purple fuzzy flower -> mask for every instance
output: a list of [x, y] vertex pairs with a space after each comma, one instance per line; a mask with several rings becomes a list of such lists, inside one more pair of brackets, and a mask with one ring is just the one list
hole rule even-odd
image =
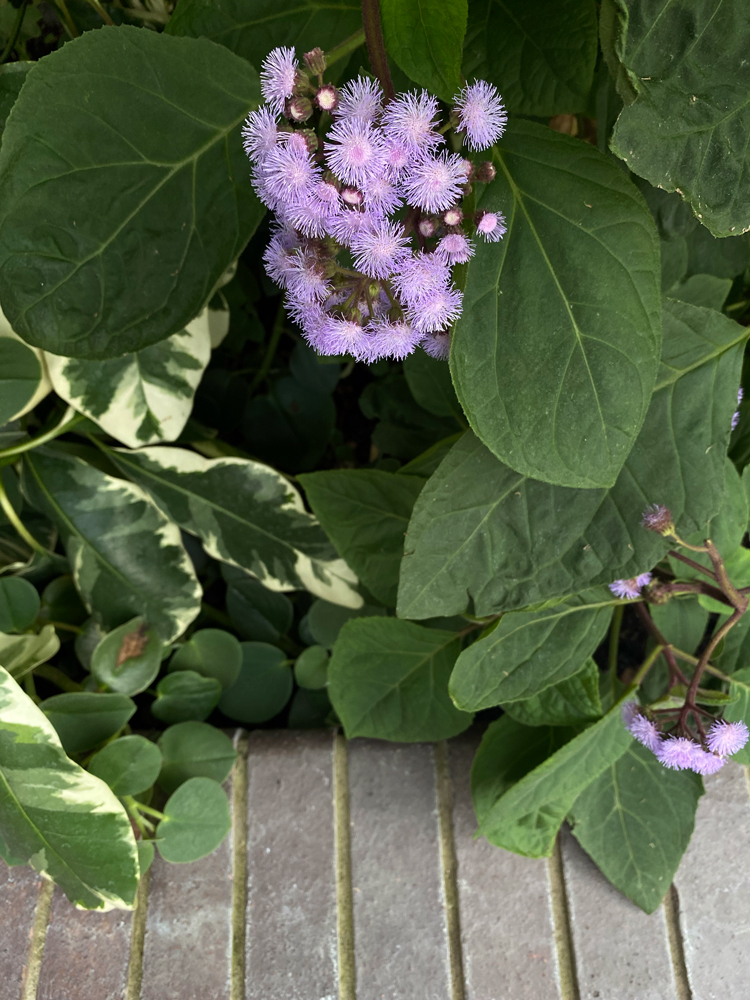
[[423, 348], [428, 355], [438, 360], [444, 360], [448, 358], [450, 351], [450, 332], [446, 330], [428, 333], [421, 342]]
[[481, 216], [477, 224], [477, 233], [481, 235], [487, 242], [497, 242], [505, 235], [507, 228], [502, 213], [488, 212], [484, 212]]
[[394, 180], [400, 177], [400, 176], [411, 160], [413, 155], [406, 143], [396, 139], [386, 140], [383, 147], [383, 152], [385, 169], [389, 177]]
[[726, 762], [725, 758], [713, 753], [708, 753], [696, 744], [690, 769], [701, 775], [710, 775], [715, 773], [721, 769]]
[[[734, 431], [738, 425], [740, 420], [740, 411], [738, 408], [734, 413], [732, 417], [731, 424], [731, 430]], [[741, 403], [743, 398], [744, 392], [743, 388], [738, 389], [737, 406], [739, 407]]]
[[465, 182], [461, 158], [457, 155], [444, 152], [436, 156], [428, 156], [413, 165], [404, 180], [404, 190], [409, 204], [434, 214], [449, 208], [460, 196]]
[[497, 89], [492, 85], [484, 81], [476, 81], [461, 91], [455, 100], [455, 106], [459, 119], [459, 130], [465, 133], [467, 146], [474, 151], [484, 150], [493, 145], [503, 134], [507, 121], [507, 113]]
[[662, 741], [655, 752], [656, 757], [665, 767], [675, 770], [692, 769], [696, 749], [701, 749], [695, 742], [687, 738], [670, 736]]
[[278, 47], [272, 50], [261, 65], [260, 75], [262, 96], [276, 114], [283, 114], [286, 99], [292, 96], [298, 65], [293, 48]]
[[369, 354], [370, 361], [382, 358], [392, 358], [396, 360], [400, 360], [413, 353], [422, 336], [415, 331], [403, 320], [391, 321], [384, 318], [370, 323], [367, 328], [371, 335]]
[[263, 185], [261, 198], [271, 208], [282, 210], [310, 194], [314, 185], [320, 178], [320, 168], [313, 163], [308, 153], [288, 146], [275, 149], [265, 156], [259, 176]]
[[383, 93], [378, 83], [368, 78], [361, 77], [347, 83], [339, 91], [338, 105], [334, 112], [334, 117], [342, 119], [360, 119], [366, 122], [373, 123], [377, 120], [382, 110]]
[[331, 289], [331, 285], [324, 266], [318, 257], [312, 251], [298, 248], [295, 252], [292, 269], [288, 272], [287, 283], [290, 294], [301, 303], [308, 303], [319, 302], [327, 297]]
[[673, 529], [673, 519], [671, 511], [664, 505], [653, 504], [647, 507], [642, 515], [641, 522], [642, 526], [647, 529], [662, 534], [669, 529]]
[[627, 727], [635, 739], [650, 750], [655, 753], [658, 749], [662, 741], [662, 737], [655, 724], [640, 713], [636, 713], [632, 721]]
[[343, 183], [361, 186], [369, 175], [383, 169], [383, 152], [378, 133], [369, 123], [360, 119], [345, 119], [340, 121], [329, 131], [325, 149], [328, 166]]
[[322, 306], [316, 302], [303, 302], [296, 299], [293, 295], [289, 294], [285, 302], [286, 311], [289, 316], [302, 330], [306, 340], [315, 348], [322, 327], [329, 317]]
[[279, 143], [279, 135], [276, 116], [267, 108], [263, 107], [249, 114], [242, 128], [243, 144], [249, 158], [255, 163], [262, 159], [264, 155], [272, 151]]
[[439, 107], [436, 99], [423, 90], [420, 95], [414, 92], [400, 94], [386, 106], [383, 118], [384, 131], [388, 140], [399, 142], [413, 153], [422, 153], [435, 148], [443, 143], [443, 138], [435, 129], [439, 116]]
[[265, 251], [263, 257], [266, 272], [271, 279], [283, 288], [287, 288], [289, 275], [296, 269], [296, 251], [299, 246], [299, 240], [295, 232], [289, 229], [282, 229], [273, 234]]
[[452, 325], [460, 316], [462, 309], [462, 294], [457, 288], [437, 290], [423, 297], [416, 308], [407, 310], [406, 319], [421, 334], [439, 332]]
[[375, 174], [365, 180], [364, 187], [364, 198], [367, 208], [376, 215], [390, 215], [401, 206], [402, 200], [397, 187], [385, 174]]
[[470, 240], [462, 233], [450, 233], [441, 239], [436, 248], [435, 252], [446, 261], [450, 265], [467, 262], [474, 254], [474, 247]]
[[708, 731], [707, 742], [711, 751], [724, 756], [731, 756], [744, 747], [748, 740], [750, 734], [747, 726], [743, 721], [729, 722], [722, 719], [714, 722]]
[[373, 224], [379, 218], [366, 212], [344, 210], [331, 221], [329, 228], [329, 233], [335, 240], [343, 246], [350, 246], [353, 240], [359, 233]]
[[359, 233], [352, 239], [351, 248], [356, 267], [365, 274], [374, 278], [387, 278], [409, 254], [409, 240], [404, 234], [401, 224], [383, 219], [361, 229]]
[[317, 338], [320, 352], [327, 355], [342, 355], [348, 353], [357, 359], [366, 358], [368, 350], [368, 338], [361, 326], [356, 321], [336, 316], [329, 316], [322, 325]]
[[450, 270], [445, 261], [433, 254], [421, 252], [406, 259], [392, 280], [400, 299], [411, 307], [418, 307], [423, 300], [437, 292], [447, 289], [450, 281]]
[[635, 578], [617, 580], [610, 584], [609, 588], [614, 595], [621, 599], [632, 600], [638, 597], [642, 588], [651, 582], [652, 574], [648, 572], [639, 575]]

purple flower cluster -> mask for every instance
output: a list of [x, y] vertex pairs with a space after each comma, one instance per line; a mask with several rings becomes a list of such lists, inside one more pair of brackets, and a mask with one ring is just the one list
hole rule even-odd
[[736, 753], [744, 747], [750, 734], [744, 722], [729, 722], [717, 719], [709, 728], [706, 739], [707, 749], [695, 740], [682, 736], [671, 735], [663, 736], [655, 724], [645, 716], [635, 703], [629, 702], [623, 707], [622, 714], [626, 727], [637, 741], [653, 752], [658, 760], [667, 768], [675, 770], [691, 770], [702, 775], [714, 774], [723, 767], [728, 757]]
[[[260, 71], [264, 105], [248, 117], [243, 130], [245, 148], [252, 163], [254, 187], [261, 201], [275, 213], [275, 227], [263, 258], [268, 275], [286, 291], [286, 309], [312, 347], [322, 354], [349, 354], [368, 363], [384, 357], [403, 359], [420, 344], [433, 357], [447, 357], [451, 327], [462, 312], [462, 292], [452, 284], [452, 267], [469, 261], [476, 247], [466, 230], [461, 201], [472, 183], [494, 178], [492, 163], [476, 165], [446, 148], [437, 101], [425, 91], [400, 94], [386, 104], [379, 84], [363, 76], [338, 89], [322, 81], [325, 57], [319, 49], [305, 55], [307, 71], [300, 68], [292, 48], [272, 50]], [[480, 80], [464, 88], [456, 98], [452, 121], [472, 152], [488, 148], [503, 134], [507, 115], [495, 87]], [[481, 212], [472, 220], [477, 236], [492, 243], [507, 232], [501, 213]], [[306, 124], [316, 108], [332, 113], [332, 124], [322, 139]], [[309, 77], [317, 74], [317, 90]]]
[[616, 597], [626, 600], [633, 600], [640, 596], [641, 590], [651, 582], [653, 575], [649, 572], [641, 574], [634, 578], [617, 580], [609, 585], [609, 589]]

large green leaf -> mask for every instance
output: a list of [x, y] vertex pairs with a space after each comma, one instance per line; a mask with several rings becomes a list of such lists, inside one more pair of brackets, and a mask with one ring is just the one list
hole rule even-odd
[[380, 7], [384, 39], [389, 54], [408, 77], [434, 93], [444, 101], [450, 102], [461, 86], [461, 61], [468, 14], [468, 0], [381, 0]]
[[278, 46], [294, 46], [300, 55], [316, 46], [329, 50], [362, 27], [361, 8], [357, 0], [181, 0], [169, 21], [166, 30], [170, 34], [196, 37], [203, 36], [223, 45], [258, 67], [270, 50]]
[[254, 461], [236, 458], [207, 459], [191, 451], [170, 447], [149, 447], [136, 452], [120, 450], [107, 453], [133, 479], [148, 491], [168, 516], [185, 530], [200, 537], [208, 553], [218, 559], [251, 572], [270, 590], [283, 591], [305, 588], [328, 601], [354, 607], [362, 605], [362, 598], [353, 588], [356, 578], [343, 560], [339, 558], [315, 518], [306, 512], [300, 495], [286, 478], [268, 466]]
[[46, 361], [53, 386], [58, 395], [98, 424], [113, 437], [132, 448], [165, 440], [174, 441], [183, 429], [192, 409], [194, 393], [209, 360], [211, 347], [207, 308], [182, 331], [139, 352], [105, 360], [88, 360], [47, 354]]
[[0, 68], [0, 136], [4, 130], [7, 119], [26, 78], [28, 72], [34, 64], [28, 60], [19, 62], [7, 63]]
[[50, 722], [22, 691], [5, 670], [0, 667], [0, 837], [13, 855], [54, 879], [77, 906], [91, 909], [130, 908], [134, 902], [139, 873], [137, 852], [129, 820], [115, 796], [103, 781], [85, 771], [67, 757]]
[[592, 84], [598, 47], [596, 5], [594, 0], [537, 0], [532, 5], [525, 0], [469, 0], [469, 15], [463, 66], [464, 76], [485, 79], [498, 86], [510, 111], [535, 116], [548, 116], [563, 113], [575, 113], [585, 110]]
[[512, 718], [526, 726], [575, 726], [601, 718], [602, 712], [599, 688], [600, 678], [599, 668], [593, 658], [589, 658], [583, 669], [573, 676], [527, 699], [503, 704], [503, 711]]
[[446, 739], [465, 730], [471, 723], [473, 716], [456, 708], [448, 696], [448, 680], [460, 648], [460, 640], [456, 633], [427, 628], [392, 618], [358, 618], [345, 624], [335, 644], [329, 666], [329, 696], [349, 738], [363, 736], [408, 742]]
[[164, 642], [170, 642], [184, 631], [200, 611], [201, 589], [181, 540], [178, 528], [164, 517], [137, 485], [109, 476], [78, 459], [49, 449], [37, 449], [25, 455], [21, 486], [29, 502], [50, 517], [58, 527], [68, 555], [77, 587], [89, 611], [98, 615], [107, 628], [116, 627], [139, 613], [157, 630]]
[[41, 702], [39, 707], [54, 727], [66, 752], [70, 754], [82, 753], [100, 745], [124, 727], [136, 711], [135, 703], [127, 696], [117, 693], [101, 693], [89, 691], [68, 692], [53, 696]]
[[305, 491], [311, 507], [338, 551], [377, 599], [390, 606], [395, 606], [398, 584], [398, 577], [405, 535], [414, 504], [424, 484], [421, 478], [370, 469], [339, 469], [305, 474], [298, 477]]
[[[730, 694], [736, 696], [736, 700], [724, 708], [723, 717], [727, 722], [741, 721], [750, 727], [750, 666], [743, 666], [732, 675], [732, 681], [730, 685]], [[732, 760], [744, 765], [750, 765], [750, 746], [746, 746], [732, 756]]]
[[260, 98], [258, 73], [247, 63], [206, 39], [180, 39], [138, 28], [122, 27], [86, 33], [38, 62], [29, 74], [6, 127], [0, 154], [0, 299], [14, 329], [28, 342], [57, 354], [101, 359], [140, 350], [183, 329], [203, 308], [228, 265], [239, 255], [263, 213], [253, 192], [238, 128]]
[[668, 191], [678, 191], [715, 236], [732, 236], [750, 229], [750, 154], [746, 137], [750, 128], [750, 62], [747, 58], [748, 28], [746, 0], [606, 0], [611, 22], [611, 46], [619, 67], [620, 88], [632, 103], [622, 110], [611, 139], [611, 148], [636, 173]]
[[640, 527], [641, 513], [650, 502], [669, 505], [680, 531], [689, 535], [718, 511], [722, 501], [724, 459], [747, 331], [717, 312], [666, 300], [664, 312], [665, 334], [662, 367], [645, 424], [618, 480], [611, 490], [571, 490], [531, 480], [500, 463], [473, 435], [467, 434], [455, 446], [420, 494], [410, 523], [400, 578], [398, 614], [413, 619], [464, 612], [470, 597], [479, 616], [517, 608], [648, 570], [664, 555], [669, 545], [659, 536]]
[[589, 145], [528, 121], [514, 122], [493, 157], [499, 174], [479, 203], [481, 208], [504, 212], [509, 231], [498, 244], [481, 244], [468, 269], [463, 316], [456, 326], [450, 357], [456, 392], [472, 428], [494, 454], [520, 473], [560, 485], [592, 488], [613, 485], [644, 420], [658, 368], [661, 325], [658, 238], [654, 222], [640, 193], [614, 162]]
[[[492, 783], [488, 794], [472, 776], [472, 787], [481, 833], [493, 844], [529, 857], [550, 856], [557, 833], [565, 817], [580, 794], [626, 751], [633, 739], [621, 720], [622, 702], [618, 702], [602, 719], [579, 734], [511, 784]], [[492, 776], [493, 758], [498, 754], [503, 758], [507, 755], [500, 741], [494, 737], [495, 731], [505, 720], [501, 719], [489, 727], [478, 752], [474, 767]], [[543, 729], [530, 729], [530, 733], [544, 733]], [[482, 800], [481, 808], [476, 805], [477, 796]]]
[[655, 911], [668, 889], [693, 832], [697, 803], [704, 790], [701, 778], [692, 772], [667, 770], [646, 747], [633, 742], [621, 757], [612, 763], [574, 802], [570, 815], [574, 835], [609, 880], [647, 913]]
[[600, 643], [608, 628], [614, 601], [602, 591], [571, 598], [565, 603], [544, 611], [518, 612], [505, 615], [491, 632], [468, 647], [459, 655], [450, 683], [450, 693], [455, 704], [468, 712], [530, 697], [577, 674]]

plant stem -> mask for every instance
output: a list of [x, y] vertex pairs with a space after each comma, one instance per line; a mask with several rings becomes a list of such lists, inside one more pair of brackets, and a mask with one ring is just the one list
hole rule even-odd
[[669, 550], [668, 556], [683, 562], [692, 568], [716, 580], [715, 574], [705, 566], [683, 555], [675, 550]]
[[71, 16], [66, 3], [66, 0], [55, 0], [56, 4], [62, 13], [64, 23], [67, 31], [71, 38], [79, 37], [80, 33], [77, 28]]
[[135, 806], [139, 811], [155, 817], [161, 821], [165, 819], [165, 814], [154, 808], [134, 800]]
[[638, 687], [643, 681], [647, 673], [664, 650], [662, 646], [657, 644], [654, 649], [639, 668], [632, 681], [631, 687]]
[[615, 607], [610, 627], [608, 664], [609, 668], [611, 688], [614, 699], [616, 700], [618, 649], [620, 634], [624, 610], [624, 605], [619, 605]]
[[102, 5], [99, 0], [88, 0], [89, 4], [95, 9], [105, 23], [109, 26], [116, 26], [114, 21], [106, 10]]
[[382, 85], [386, 100], [392, 100], [395, 96], [395, 92], [390, 74], [382, 31], [379, 4], [379, 0], [362, 0], [362, 14], [365, 37], [369, 56], [372, 69]]
[[670, 687], [675, 678], [686, 685], [689, 683], [684, 674], [679, 667], [676, 661], [674, 652], [669, 644], [653, 620], [647, 607], [643, 604], [637, 604], [636, 609], [646, 626], [664, 654], [670, 673]]
[[269, 371], [274, 357], [283, 331], [285, 318], [284, 306], [282, 301], [279, 306], [271, 335], [263, 361], [260, 368], [253, 379], [250, 385], [248, 394], [251, 395], [265, 378]]
[[365, 32], [363, 28], [359, 30], [341, 42], [330, 50], [326, 52], [326, 61], [328, 66], [348, 56], [358, 48], [365, 43]]
[[731, 582], [722, 559], [716, 548], [711, 540], [707, 538], [706, 543], [707, 551], [713, 565], [716, 579], [721, 589], [734, 607], [742, 614], [748, 608], [748, 598], [740, 594]]
[[13, 507], [8, 496], [1, 478], [0, 479], [0, 505], [8, 520], [19, 535], [33, 551], [46, 557], [50, 554], [30, 533]]
[[58, 437], [83, 421], [85, 417], [81, 414], [76, 412], [72, 407], [68, 407], [60, 422], [54, 427], [35, 438], [20, 443], [0, 451], [0, 463], [7, 464], [6, 460], [34, 449]]
[[23, 0], [23, 1], [17, 13], [12, 32], [0, 58], [0, 64], [4, 63], [11, 53], [17, 40], [25, 15], [29, 0]]
[[714, 650], [732, 627], [737, 623], [744, 613], [744, 609], [737, 608], [730, 617], [714, 634], [704, 650], [697, 664], [686, 695], [685, 704], [680, 714], [679, 724], [682, 728], [686, 726], [688, 715], [695, 710], [695, 696], [703, 673]]
[[47, 664], [41, 664], [34, 669], [34, 673], [38, 676], [53, 683], [62, 690], [68, 692], [79, 692], [83, 690], [82, 685], [74, 681], [58, 668]]

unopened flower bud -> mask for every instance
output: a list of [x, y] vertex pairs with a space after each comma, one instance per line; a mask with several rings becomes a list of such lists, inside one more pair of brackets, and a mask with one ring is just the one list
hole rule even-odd
[[655, 504], [646, 508], [642, 515], [641, 524], [645, 528], [665, 536], [673, 534], [675, 530], [671, 511], [664, 505]]
[[448, 209], [444, 214], [443, 220], [448, 227], [455, 227], [460, 225], [463, 219], [463, 210], [457, 206]]
[[496, 175], [496, 167], [489, 161], [484, 161], [476, 171], [476, 180], [482, 183], [488, 183], [495, 179]]
[[325, 72], [327, 65], [326, 55], [320, 47], [316, 47], [310, 51], [304, 54], [303, 58], [305, 63], [311, 72], [316, 75], [320, 75]]
[[313, 109], [312, 102], [306, 97], [296, 96], [286, 101], [285, 113], [287, 117], [293, 121], [300, 122], [305, 121], [312, 115]]
[[346, 187], [342, 189], [341, 194], [342, 200], [348, 205], [354, 207], [360, 207], [363, 201], [363, 196], [362, 192], [355, 188], [351, 187]]
[[428, 238], [433, 236], [436, 230], [436, 224], [429, 216], [421, 219], [418, 225], [419, 232], [424, 237]]
[[470, 160], [463, 159], [461, 163], [461, 168], [466, 177], [467, 182], [471, 182], [474, 178], [475, 174], [474, 165]]
[[299, 130], [298, 134], [304, 138], [308, 153], [315, 154], [319, 147], [319, 142], [318, 137], [314, 131], [310, 129]]
[[649, 603], [660, 605], [667, 604], [673, 595], [669, 585], [661, 582], [657, 582], [648, 586], [647, 595]]
[[319, 88], [316, 94], [315, 101], [318, 107], [324, 111], [332, 111], [338, 106], [339, 97], [337, 88], [332, 84], [325, 84]]
[[313, 89], [308, 74], [303, 70], [297, 68], [295, 76], [293, 88], [293, 96], [303, 96], [310, 93]]

